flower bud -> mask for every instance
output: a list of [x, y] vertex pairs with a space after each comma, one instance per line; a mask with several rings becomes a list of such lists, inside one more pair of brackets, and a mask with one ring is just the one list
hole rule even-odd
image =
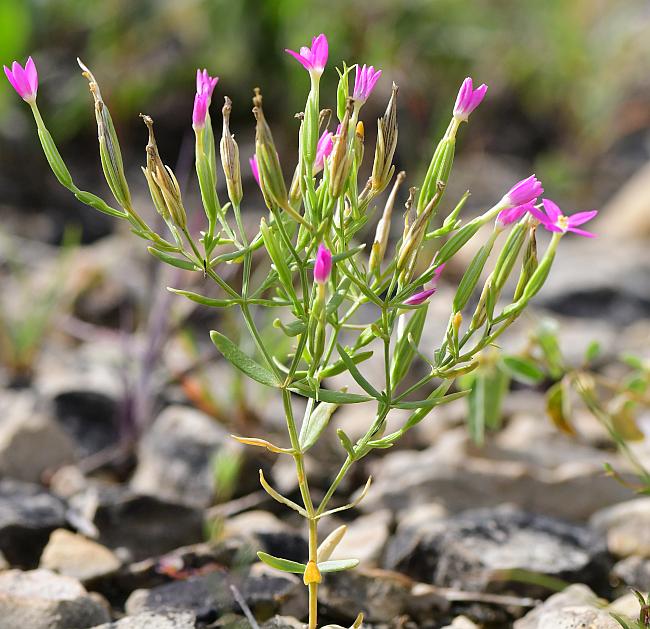
[[325, 284], [329, 279], [332, 269], [332, 255], [330, 250], [321, 243], [319, 246], [314, 266], [314, 281], [319, 284]]
[[4, 71], [11, 85], [22, 99], [29, 103], [35, 103], [38, 87], [38, 74], [32, 57], [30, 56], [27, 61], [24, 68], [17, 61], [13, 61], [11, 69], [4, 65]]
[[354, 155], [349, 137], [349, 127], [350, 117], [352, 113], [352, 99], [348, 99], [344, 116], [335, 137], [334, 146], [330, 159], [330, 173], [329, 188], [331, 196], [336, 199], [340, 197], [344, 192], [353, 162]]
[[511, 188], [507, 194], [502, 198], [502, 204], [512, 207], [534, 203], [538, 197], [542, 194], [544, 190], [541, 183], [534, 174], [529, 177], [520, 181]]
[[220, 144], [220, 151], [222, 164], [227, 186], [228, 194], [233, 206], [237, 207], [241, 202], [243, 196], [239, 154], [238, 146], [229, 128], [229, 122], [232, 106], [231, 100], [226, 95], [224, 106], [222, 110], [223, 116], [223, 125], [222, 138]]
[[467, 77], [462, 84], [457, 97], [453, 112], [454, 117], [461, 121], [467, 121], [470, 115], [483, 100], [488, 89], [487, 85], [483, 84], [477, 88], [473, 90], [473, 83], [471, 78]]
[[375, 193], [379, 193], [385, 189], [392, 177], [394, 171], [394, 167], [392, 163], [397, 144], [398, 134], [398, 130], [396, 110], [396, 98], [398, 90], [397, 84], [393, 83], [391, 96], [384, 114], [377, 122], [378, 128], [377, 137], [373, 167], [371, 178], [371, 185], [372, 189]]

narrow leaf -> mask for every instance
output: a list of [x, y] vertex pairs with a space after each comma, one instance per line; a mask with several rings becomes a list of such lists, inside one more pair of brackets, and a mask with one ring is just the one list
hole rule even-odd
[[376, 399], [380, 399], [382, 396], [361, 373], [356, 366], [352, 358], [347, 353], [341, 345], [337, 344], [338, 351], [349, 373], [361, 388]]
[[319, 569], [321, 573], [335, 572], [348, 570], [357, 567], [359, 563], [359, 559], [346, 559], [342, 560], [331, 560], [317, 563]]
[[338, 404], [349, 404], [366, 402], [374, 399], [368, 396], [340, 391], [333, 391], [321, 388], [315, 391], [301, 383], [295, 383], [289, 390], [303, 396], [319, 400], [320, 401]]
[[338, 404], [325, 402], [321, 402], [312, 412], [307, 421], [303, 425], [301, 429], [299, 440], [301, 451], [305, 452], [313, 446], [327, 426], [333, 414], [339, 406]]
[[147, 249], [153, 256], [170, 265], [180, 269], [193, 271], [199, 268], [191, 261], [173, 256], [168, 253], [161, 251], [153, 247], [148, 247]]
[[233, 300], [212, 298], [188, 291], [169, 287], [166, 289], [171, 292], [185, 297], [197, 303], [211, 307], [224, 308], [231, 307], [237, 303]]
[[526, 384], [540, 384], [545, 378], [545, 372], [537, 366], [533, 360], [527, 358], [515, 356], [503, 356], [503, 365], [515, 379]]
[[271, 567], [284, 572], [299, 574], [304, 574], [306, 568], [305, 564], [300, 563], [277, 557], [258, 550], [257, 555], [260, 560]]

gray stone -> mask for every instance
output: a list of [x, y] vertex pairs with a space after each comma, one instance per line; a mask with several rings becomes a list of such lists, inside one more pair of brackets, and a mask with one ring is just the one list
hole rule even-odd
[[453, 620], [451, 624], [441, 629], [479, 629], [478, 625], [473, 622], [464, 616], [459, 616]]
[[[507, 570], [520, 569], [570, 581], [581, 581], [602, 589], [607, 585], [608, 566], [604, 539], [589, 529], [546, 517], [533, 515], [508, 507], [493, 509], [472, 510], [444, 520], [436, 520], [411, 528], [403, 527], [389, 542], [385, 562], [387, 568], [399, 570], [420, 581], [444, 587], [452, 587], [470, 591], [505, 590], [512, 586], [505, 577]], [[537, 596], [540, 590], [531, 584], [517, 588], [530, 596]]]
[[32, 396], [24, 393], [12, 395], [3, 394], [0, 398], [0, 477], [6, 477], [24, 481], [35, 482], [40, 481], [44, 471], [53, 470], [74, 460], [74, 442], [57, 423], [54, 419], [42, 410], [37, 408], [36, 399]]
[[187, 611], [169, 611], [157, 613], [146, 612], [133, 616], [128, 616], [112, 623], [102, 624], [92, 629], [195, 629], [196, 616], [191, 612]]
[[346, 623], [353, 622], [359, 612], [363, 612], [367, 622], [388, 622], [405, 613], [409, 605], [411, 584], [410, 580], [397, 573], [380, 570], [360, 570], [326, 574], [319, 589], [320, 605], [327, 617]]
[[586, 519], [597, 510], [629, 498], [629, 490], [602, 474], [602, 465], [608, 459], [607, 454], [595, 452], [593, 458], [574, 461], [570, 458], [561, 464], [550, 465], [520, 456], [520, 460], [493, 460], [475, 451], [469, 442], [466, 428], [461, 428], [443, 434], [436, 445], [422, 451], [401, 450], [389, 453], [378, 462], [372, 463], [373, 487], [360, 506], [361, 510], [372, 513], [384, 507], [396, 511], [411, 510], [420, 504], [438, 502], [453, 513], [475, 507], [493, 507], [503, 503], [511, 503], [523, 509], [565, 519], [579, 521]]
[[70, 504], [78, 519], [87, 523], [97, 534], [97, 541], [112, 550], [123, 549], [128, 553], [131, 559], [136, 561], [145, 558], [163, 554], [176, 548], [202, 541], [204, 537], [203, 518], [202, 510], [160, 499], [153, 496], [138, 495], [121, 486], [100, 486], [90, 488], [70, 499]]
[[346, 559], [352, 557], [359, 559], [363, 567], [373, 567], [378, 565], [389, 537], [389, 529], [392, 522], [392, 513], [388, 510], [380, 510], [375, 513], [358, 517], [350, 523], [344, 536], [331, 555], [331, 559]]
[[621, 629], [620, 625], [610, 616], [608, 612], [598, 608], [598, 600], [595, 594], [586, 586], [579, 584], [572, 584], [563, 591], [550, 597], [541, 605], [532, 610], [522, 618], [514, 622], [514, 629]]
[[63, 502], [37, 485], [17, 481], [3, 480], [0, 484], [0, 551], [11, 565], [26, 568], [35, 567], [52, 531], [65, 525], [65, 506]]
[[631, 500], [625, 502], [600, 511], [591, 517], [591, 524], [597, 529], [606, 533], [608, 547], [611, 553], [619, 557], [625, 557], [633, 555], [650, 558], [650, 496]]
[[242, 578], [219, 570], [211, 573], [165, 584], [148, 590], [135, 590], [126, 602], [126, 611], [130, 614], [137, 614], [145, 611], [156, 612], [167, 610], [191, 611], [195, 614], [198, 622], [205, 623], [213, 622], [223, 614], [241, 611], [230, 589], [231, 585], [235, 585], [254, 615], [268, 617], [276, 613], [287, 613], [295, 615], [301, 615], [306, 612], [306, 595], [304, 586], [300, 580], [292, 575], [260, 573], [252, 573]]
[[214, 455], [222, 448], [234, 446], [227, 431], [212, 418], [198, 410], [183, 406], [172, 406], [165, 409], [158, 417], [140, 441], [138, 453], [138, 465], [131, 482], [132, 488], [139, 492], [158, 496], [165, 499], [201, 507], [209, 506], [213, 501], [215, 490], [215, 476], [212, 463]]
[[626, 585], [639, 591], [646, 592], [650, 592], [650, 559], [632, 556], [621, 560], [615, 564], [612, 570], [612, 576]]
[[11, 570], [0, 574], [0, 627], [7, 629], [21, 627], [32, 629], [83, 629], [107, 622], [110, 618], [107, 609], [85, 590], [79, 582], [71, 578], [58, 575], [46, 570], [37, 570], [26, 572]]
[[307, 626], [295, 618], [286, 616], [281, 616], [277, 615], [262, 624], [260, 629], [303, 629]]
[[63, 575], [75, 578], [84, 583], [88, 583], [116, 572], [121, 567], [121, 562], [112, 551], [97, 543], [82, 536], [63, 529], [57, 529], [51, 535], [41, 557], [40, 568], [48, 569]]

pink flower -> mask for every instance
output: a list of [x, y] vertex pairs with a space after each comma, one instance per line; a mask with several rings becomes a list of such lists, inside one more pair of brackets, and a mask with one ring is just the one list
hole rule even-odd
[[534, 174], [529, 177], [516, 183], [504, 197], [502, 201], [509, 206], [514, 207], [535, 202], [537, 198], [542, 194], [544, 190], [540, 181], [536, 179]]
[[325, 284], [328, 280], [330, 276], [332, 268], [332, 255], [330, 250], [321, 243], [319, 246], [314, 265], [314, 279], [316, 283]]
[[595, 210], [580, 212], [574, 214], [570, 216], [563, 215], [561, 210], [556, 203], [548, 199], [542, 199], [543, 211], [535, 206], [529, 210], [540, 222], [544, 228], [552, 232], [561, 233], [572, 232], [582, 236], [592, 238], [597, 236], [593, 233], [580, 229], [577, 226], [581, 225], [595, 217], [599, 212]]
[[212, 77], [208, 75], [207, 69], [202, 69], [204, 70], [197, 69], [196, 82], [196, 91], [198, 95], [204, 94], [208, 94], [208, 103], [212, 96], [214, 89], [218, 83], [219, 77]]
[[196, 93], [194, 101], [194, 105], [192, 117], [192, 121], [194, 128], [198, 129], [204, 127], [210, 100], [208, 93]]
[[11, 70], [6, 66], [4, 66], [4, 71], [9, 81], [20, 97], [27, 102], [34, 102], [36, 98], [38, 86], [38, 74], [32, 57], [30, 56], [27, 61], [24, 68], [15, 60], [12, 64]]
[[299, 53], [289, 49], [284, 50], [296, 59], [311, 73], [317, 76], [321, 75], [327, 62], [328, 56], [328, 41], [323, 33], [312, 39], [312, 44], [311, 48], [307, 47], [302, 47]]
[[534, 208], [533, 203], [528, 203], [503, 210], [498, 214], [497, 219], [498, 223], [503, 226], [506, 226], [517, 221]]
[[459, 90], [453, 112], [454, 117], [462, 121], [467, 121], [470, 115], [483, 100], [488, 89], [487, 85], [483, 84], [477, 88], [473, 90], [473, 80], [468, 76], [463, 82]]
[[324, 159], [331, 154], [333, 149], [333, 134], [326, 130], [321, 136], [319, 140], [318, 139], [314, 168], [315, 172], [318, 172], [324, 168]]
[[256, 155], [249, 158], [249, 162], [252, 173], [259, 187], [261, 187], [259, 169]]
[[443, 262], [435, 271], [432, 280], [426, 284], [423, 290], [413, 295], [404, 301], [405, 305], [415, 306], [420, 305], [436, 292], [437, 288], [437, 283], [446, 265]]
[[356, 69], [355, 81], [353, 93], [353, 98], [364, 103], [368, 98], [373, 90], [376, 83], [382, 74], [381, 70], [375, 70], [373, 66], [367, 67], [365, 64], [360, 68], [357, 64]]

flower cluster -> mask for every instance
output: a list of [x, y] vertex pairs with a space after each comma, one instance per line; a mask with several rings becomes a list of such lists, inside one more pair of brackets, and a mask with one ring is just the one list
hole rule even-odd
[[[12, 86], [31, 107], [44, 153], [57, 179], [84, 204], [130, 223], [132, 233], [147, 242], [149, 252], [167, 265], [198, 273], [199, 281], [215, 283], [218, 296], [174, 288], [175, 293], [210, 308], [238, 308], [257, 354], [249, 355], [221, 332], [213, 329], [209, 336], [226, 361], [282, 398], [288, 428], [285, 446], [254, 437], [236, 437], [240, 442], [294, 459], [302, 505], [272, 488], [260, 470], [260, 483], [270, 496], [308, 520], [310, 557], [304, 564], [259, 552], [259, 559], [280, 570], [300, 573], [309, 589], [309, 629], [316, 629], [318, 586], [328, 572], [356, 567], [357, 559], [329, 560], [345, 529], [337, 529], [319, 545], [317, 523], [332, 512], [352, 508], [365, 496], [370, 480], [356, 501], [332, 510], [329, 504], [351, 466], [374, 450], [389, 448], [436, 407], [465, 395], [465, 390], [448, 392], [455, 378], [478, 368], [481, 354], [518, 318], [547, 279], [560, 240], [567, 232], [593, 237], [578, 227], [596, 216], [596, 210], [565, 216], [553, 201], [540, 198], [545, 190], [534, 174], [517, 183], [484, 212], [466, 221], [461, 218], [468, 191], [445, 216], [440, 216], [455, 155], [457, 134], [486, 96], [486, 84], [475, 89], [471, 77], [462, 82], [446, 132], [435, 145], [424, 179], [411, 188], [403, 214], [395, 210], [407, 175], [393, 164], [398, 142], [397, 86], [393, 84], [385, 112], [378, 120], [371, 177], [365, 182], [361, 177], [366, 142], [361, 106], [370, 98], [383, 70], [357, 63], [352, 91], [349, 84], [352, 66], [342, 66], [333, 111], [320, 109], [320, 79], [328, 60], [328, 39], [321, 33], [298, 52], [286, 49], [311, 75], [310, 88], [300, 120], [297, 163], [282, 164], [264, 108], [261, 90], [254, 90], [255, 150], [248, 163], [267, 207], [255, 230], [240, 215], [244, 199], [238, 147], [229, 125], [232, 102], [225, 96], [219, 153], [229, 202], [219, 199], [216, 141], [208, 109], [219, 78], [197, 69], [192, 123], [195, 133], [195, 166], [206, 223], [198, 236], [191, 232], [179, 182], [158, 151], [152, 118], [143, 116], [148, 132], [144, 173], [154, 207], [163, 219], [163, 229], [155, 229], [134, 209], [116, 131], [94, 75], [81, 64], [94, 100], [102, 168], [118, 208], [77, 187], [35, 103], [39, 77], [33, 60], [3, 68]], [[354, 442], [341, 428], [335, 431], [341, 445], [342, 467], [318, 503], [312, 498], [304, 457], [325, 430], [339, 406], [372, 401], [376, 406], [365, 433]], [[482, 238], [487, 225], [494, 227], [474, 252], [454, 291], [447, 328], [437, 347], [421, 347], [428, 306], [446, 264], [471, 240]], [[362, 241], [382, 194], [390, 184], [369, 252]], [[388, 414], [394, 409], [410, 413], [402, 425], [385, 435]], [[266, 342], [259, 322], [265, 316], [272, 319], [271, 333], [282, 334], [284, 342]], [[330, 376], [343, 374], [357, 385], [355, 392], [333, 386]], [[540, 225], [554, 234], [538, 256], [536, 228]], [[374, 354], [384, 361], [380, 379], [363, 365]], [[301, 425], [294, 418], [294, 396], [306, 398]], [[431, 368], [418, 380], [413, 364], [422, 358]], [[516, 288], [510, 293], [508, 279], [518, 273]], [[327, 129], [331, 116], [337, 117], [335, 133]], [[259, 211], [259, 196], [247, 211]], [[222, 272], [236, 264], [240, 273]], [[395, 215], [403, 216], [403, 224], [395, 226]], [[290, 185], [284, 177], [293, 171]]]

